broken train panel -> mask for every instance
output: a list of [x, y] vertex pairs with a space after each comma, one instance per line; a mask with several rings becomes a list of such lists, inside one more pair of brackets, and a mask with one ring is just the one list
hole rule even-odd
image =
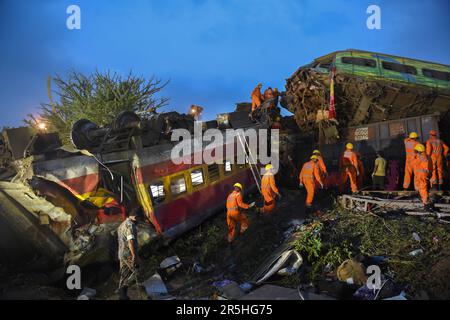
[[[294, 113], [295, 120], [302, 131], [306, 133], [313, 129], [319, 129], [319, 141], [337, 140], [342, 129], [346, 127], [387, 120], [416, 116], [438, 112], [443, 115], [447, 114], [450, 107], [450, 67], [446, 65], [384, 54], [350, 49], [345, 51], [338, 51], [317, 59], [310, 64], [299, 68], [286, 82], [286, 92], [281, 101], [282, 106]], [[336, 71], [335, 80], [335, 94], [337, 122], [328, 121], [328, 112], [330, 88], [330, 73], [334, 67]]]

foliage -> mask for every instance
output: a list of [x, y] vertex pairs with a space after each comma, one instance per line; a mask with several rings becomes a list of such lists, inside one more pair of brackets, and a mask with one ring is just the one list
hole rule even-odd
[[34, 128], [38, 122], [46, 123], [49, 131], [58, 132], [65, 143], [69, 142], [70, 130], [74, 122], [83, 118], [94, 122], [100, 126], [108, 124], [121, 112], [127, 110], [136, 112], [142, 117], [149, 115], [168, 103], [168, 98], [156, 98], [155, 94], [162, 90], [167, 83], [153, 77], [148, 80], [135, 76], [130, 72], [126, 78], [118, 74], [109, 72], [103, 73], [97, 72], [88, 76], [75, 71], [70, 71], [65, 79], [57, 75], [53, 80], [57, 88], [55, 92], [59, 99], [54, 102], [51, 95], [50, 80], [48, 93], [50, 102], [41, 104], [39, 116], [28, 115], [24, 122]]
[[[400, 213], [388, 213], [381, 216], [345, 210], [337, 207], [324, 217], [328, 221], [322, 231], [322, 240], [325, 244], [347, 244], [353, 256], [361, 255], [366, 257], [383, 256], [388, 258], [385, 271], [392, 275], [397, 283], [408, 284], [413, 292], [423, 290], [434, 298], [449, 298], [450, 280], [449, 282], [450, 260], [450, 225], [438, 223], [435, 218], [422, 218], [407, 216]], [[423, 249], [423, 254], [415, 257], [411, 256], [410, 252], [417, 249]], [[420, 243], [413, 238], [412, 233], [417, 233], [420, 238]], [[318, 266], [317, 272], [320, 272], [320, 266]], [[438, 281], [435, 279], [447, 279]]]
[[322, 273], [325, 268], [329, 268], [330, 271], [335, 270], [346, 260], [352, 258], [353, 254], [353, 251], [350, 244], [347, 242], [343, 242], [340, 246], [336, 245], [330, 245], [328, 249], [325, 254], [321, 255], [317, 260], [313, 262], [312, 270], [310, 276], [311, 281], [314, 281], [320, 273]]
[[295, 249], [301, 253], [307, 253], [308, 260], [312, 261], [314, 258], [318, 258], [320, 255], [322, 247], [322, 242], [320, 237], [320, 233], [323, 226], [320, 222], [316, 222], [308, 226], [304, 226], [300, 229], [301, 235], [295, 242], [294, 245]]

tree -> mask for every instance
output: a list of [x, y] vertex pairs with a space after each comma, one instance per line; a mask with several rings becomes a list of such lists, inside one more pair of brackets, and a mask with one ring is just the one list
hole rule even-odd
[[50, 103], [41, 103], [39, 116], [28, 115], [24, 122], [37, 130], [38, 125], [44, 123], [47, 130], [51, 132], [58, 132], [64, 143], [69, 143], [70, 131], [74, 122], [80, 119], [87, 119], [101, 126], [111, 123], [120, 112], [127, 110], [135, 112], [143, 118], [154, 112], [159, 108], [168, 105], [168, 98], [156, 98], [155, 94], [162, 90], [168, 83], [152, 77], [148, 80], [134, 76], [130, 73], [125, 78], [116, 73], [101, 73], [97, 71], [88, 77], [76, 71], [70, 71], [66, 80], [57, 75], [53, 80], [57, 88], [55, 92], [58, 97], [58, 101], [53, 101], [51, 91], [51, 77], [48, 82], [48, 92]]

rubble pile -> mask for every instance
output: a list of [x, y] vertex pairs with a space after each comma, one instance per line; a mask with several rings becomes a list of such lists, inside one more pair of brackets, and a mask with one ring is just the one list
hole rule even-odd
[[298, 126], [303, 133], [307, 133], [315, 129], [319, 129], [319, 136], [325, 143], [332, 143], [337, 140], [344, 129], [351, 126], [429, 114], [437, 112], [446, 113], [450, 105], [448, 97], [426, 88], [385, 81], [365, 79], [337, 73], [334, 80], [336, 119], [329, 120], [328, 115], [330, 88], [330, 75], [318, 72], [311, 68], [299, 68], [286, 82], [286, 93], [281, 100], [281, 105], [293, 113]]

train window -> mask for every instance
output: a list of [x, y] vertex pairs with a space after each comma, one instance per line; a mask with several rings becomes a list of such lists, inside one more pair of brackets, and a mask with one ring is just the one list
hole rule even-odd
[[333, 61], [332, 59], [328, 59], [330, 60], [326, 60], [319, 63], [318, 67], [322, 68], [327, 69], [329, 70], [331, 65]]
[[170, 182], [170, 189], [172, 194], [175, 195], [177, 195], [186, 192], [186, 182], [184, 176], [179, 176], [172, 178]]
[[232, 171], [232, 166], [231, 161], [225, 161], [224, 166], [224, 172], [226, 175], [231, 173]]
[[423, 75], [426, 77], [435, 79], [440, 80], [446, 81], [450, 81], [450, 73], [448, 72], [439, 71], [435, 70], [427, 69], [422, 69]]
[[191, 178], [193, 188], [194, 187], [204, 184], [204, 180], [203, 171], [200, 167], [200, 169], [193, 170], [191, 173]]
[[399, 63], [395, 63], [383, 61], [382, 64], [383, 68], [386, 70], [388, 70], [401, 73], [406, 73], [414, 75], [417, 75], [417, 71], [415, 67], [407, 65], [404, 65]]
[[150, 192], [153, 203], [156, 205], [165, 201], [165, 196], [164, 185], [162, 181], [158, 181], [150, 184]]
[[374, 60], [362, 58], [352, 57], [342, 57], [341, 61], [345, 64], [350, 64], [367, 67], [375, 68], [376, 66], [376, 61]]
[[213, 182], [219, 180], [219, 168], [218, 164], [210, 164], [212, 165], [208, 165], [208, 170], [209, 178], [210, 182]]

